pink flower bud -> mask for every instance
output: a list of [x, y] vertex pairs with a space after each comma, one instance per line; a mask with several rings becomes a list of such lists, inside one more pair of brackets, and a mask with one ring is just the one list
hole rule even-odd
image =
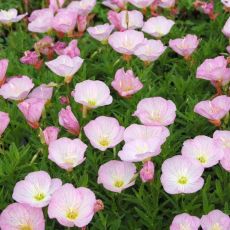
[[57, 128], [53, 126], [51, 126], [47, 127], [43, 132], [43, 135], [45, 143], [48, 145], [53, 141], [55, 141], [57, 139], [59, 131], [60, 131], [59, 128]]
[[0, 87], [3, 83], [4, 84], [6, 77], [6, 73], [8, 66], [8, 61], [7, 59], [4, 59], [0, 60]]
[[98, 199], [97, 201], [96, 199], [96, 202], [94, 206], [94, 211], [95, 213], [103, 210], [104, 208], [104, 204], [102, 200]]
[[145, 162], [143, 167], [140, 172], [140, 175], [142, 182], [147, 182], [153, 180], [154, 174], [154, 166], [153, 162], [149, 161]]

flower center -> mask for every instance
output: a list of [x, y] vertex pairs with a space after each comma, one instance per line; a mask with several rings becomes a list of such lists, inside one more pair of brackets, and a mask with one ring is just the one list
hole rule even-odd
[[178, 181], [179, 184], [184, 185], [188, 183], [188, 181], [187, 177], [183, 176], [181, 176]]
[[38, 201], [42, 201], [45, 197], [46, 196], [42, 193], [38, 193], [33, 197]]
[[206, 157], [201, 155], [197, 157], [197, 160], [201, 161], [200, 162], [200, 163], [205, 164], [207, 161]]
[[91, 106], [91, 107], [96, 105], [96, 101], [93, 99], [89, 99], [88, 101], [88, 105]]
[[108, 147], [110, 142], [109, 142], [108, 138], [104, 137], [100, 139], [99, 144], [104, 147]]
[[190, 230], [191, 229], [189, 225], [185, 224], [180, 224], [180, 229], [178, 230]]
[[75, 210], [69, 209], [66, 214], [67, 219], [68, 219], [72, 221], [72, 220], [76, 220], [78, 216], [78, 214]]
[[21, 230], [33, 230], [33, 228], [29, 225], [24, 225], [19, 228]]
[[220, 223], [216, 223], [212, 226], [211, 230], [222, 230], [222, 227], [218, 224]]
[[115, 181], [114, 186], [118, 188], [120, 188], [124, 185], [124, 181], [120, 180], [116, 180], [118, 181]]

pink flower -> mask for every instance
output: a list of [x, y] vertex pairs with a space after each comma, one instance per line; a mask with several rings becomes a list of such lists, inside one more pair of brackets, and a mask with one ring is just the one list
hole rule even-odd
[[93, 146], [94, 147], [102, 151], [104, 151], [108, 148], [113, 148], [123, 140], [123, 137], [124, 127], [120, 126], [119, 122], [114, 118], [110, 117], [101, 116], [94, 119], [96, 120], [91, 120], [84, 128], [84, 130], [85, 134], [90, 141], [90, 142]]
[[76, 25], [77, 16], [76, 12], [71, 11], [71, 10], [66, 9], [62, 9], [58, 11], [58, 12], [53, 19], [52, 25], [53, 29], [54, 29], [59, 32], [66, 33], [71, 33], [74, 29]]
[[6, 72], [8, 67], [8, 63], [9, 63], [8, 59], [1, 59], [0, 62], [0, 88], [3, 83], [4, 85], [4, 83], [6, 79]]
[[9, 78], [5, 84], [0, 88], [0, 96], [1, 96], [5, 99], [15, 100], [19, 101], [25, 99], [29, 93], [30, 91], [34, 86], [33, 82], [32, 81], [29, 77], [25, 76], [21, 76], [19, 77], [15, 77]]
[[189, 34], [185, 36], [185, 37], [172, 40], [171, 38], [169, 42], [169, 47], [171, 48], [178, 54], [185, 57], [185, 58], [189, 58], [194, 51], [195, 51], [199, 44], [200, 40], [201, 39], [198, 39], [196, 35], [191, 35]]
[[58, 12], [58, 9], [62, 8], [63, 4], [64, 6], [65, 0], [49, 0], [49, 8], [56, 12], [57, 10]]
[[121, 15], [117, 12], [110, 10], [107, 15], [107, 17], [109, 21], [117, 30], [123, 31], [126, 29], [122, 27], [121, 22]]
[[43, 137], [46, 144], [48, 145], [53, 141], [54, 141], [58, 138], [59, 130], [60, 132], [59, 128], [57, 128], [53, 126], [50, 126], [46, 128], [45, 129], [43, 132]]
[[171, 8], [175, 6], [176, 0], [159, 0], [158, 6], [162, 8]]
[[49, 151], [48, 159], [49, 159], [54, 162], [60, 167], [68, 171], [70, 171], [75, 167], [81, 164], [85, 159], [84, 154], [87, 148], [87, 144], [86, 146], [80, 139], [76, 139], [72, 140], [68, 138], [64, 137], [62, 138], [61, 138], [51, 142], [48, 149]]
[[83, 15], [85, 16], [89, 14], [93, 9], [96, 4], [96, 0], [82, 0], [78, 1], [72, 1], [67, 7], [67, 9], [75, 11], [78, 15]]
[[55, 50], [58, 55], [67, 55], [72, 58], [77, 57], [75, 56], [80, 56], [80, 50], [77, 45], [78, 45], [78, 41], [76, 40], [72, 40], [67, 47], [64, 47], [60, 49], [60, 47], [56, 47], [56, 49]]
[[50, 86], [45, 84], [41, 84], [41, 85], [33, 89], [31, 93], [28, 96], [28, 98], [37, 98], [45, 100], [46, 103], [51, 100], [53, 92], [53, 87]]
[[192, 216], [186, 213], [182, 213], [174, 217], [173, 221], [170, 227], [170, 230], [187, 230], [185, 229], [192, 230], [198, 230], [200, 226], [200, 219], [198, 217], [194, 216]]
[[43, 171], [36, 171], [38, 172], [33, 172], [28, 174], [25, 178], [24, 180], [17, 182], [14, 188], [13, 195], [12, 194], [13, 199], [17, 201], [19, 203], [27, 204], [31, 206], [31, 207], [35, 207], [39, 208], [47, 206], [49, 203], [53, 193], [60, 187], [61, 187], [62, 183], [60, 179], [51, 179], [50, 175], [47, 172]]
[[83, 63], [84, 60], [77, 56], [77, 57], [72, 58], [66, 55], [62, 55], [53, 60], [45, 63], [48, 67], [53, 72], [57, 75], [63, 77], [65, 77], [65, 82], [69, 83], [72, 79], [73, 75], [78, 71]]
[[49, 36], [45, 36], [34, 44], [34, 48], [36, 52], [49, 56], [50, 55], [53, 53], [53, 46], [54, 46], [53, 42], [55, 42], [52, 40], [54, 39]]
[[169, 131], [166, 127], [162, 126], [147, 126], [135, 124], [133, 124], [131, 125], [125, 129], [124, 134], [124, 141], [127, 142], [138, 140], [149, 141], [151, 144], [151, 140], [157, 138], [159, 139], [161, 145], [162, 144], [166, 141], [166, 138], [170, 135]]
[[74, 91], [72, 93], [72, 97], [73, 95], [75, 101], [89, 108], [96, 108], [102, 106], [111, 104], [113, 99], [112, 98], [110, 94], [110, 91], [108, 87], [104, 82], [96, 80], [86, 80], [84, 81], [76, 84]]
[[103, 184], [104, 188], [105, 188], [110, 191], [119, 193], [123, 191], [125, 189], [135, 184], [135, 178], [136, 168], [134, 164], [133, 163], [118, 161], [116, 160], [112, 160], [100, 166], [98, 173], [98, 178], [97, 183], [99, 184]]
[[167, 47], [163, 45], [163, 43], [159, 40], [146, 40], [135, 50], [134, 54], [138, 57], [143, 61], [147, 62], [151, 62], [157, 60], [163, 53], [166, 49]]
[[123, 32], [114, 32], [111, 36], [110, 34], [109, 40], [108, 40], [113, 49], [119, 53], [130, 55], [132, 55], [137, 48], [144, 40], [144, 34], [141, 32], [133, 30], [127, 30]]
[[224, 96], [219, 96], [211, 100], [202, 101], [195, 105], [194, 112], [195, 112], [204, 117], [205, 117], [210, 120], [220, 120], [224, 117], [226, 116], [230, 109], [230, 97], [223, 95]]
[[230, 1], [228, 0], [221, 0], [222, 3], [225, 7], [230, 8]]
[[33, 11], [29, 18], [30, 23], [28, 25], [28, 30], [32, 32], [43, 33], [47, 32], [52, 29], [52, 24], [54, 16], [54, 12], [52, 9], [44, 8], [46, 9], [37, 10]]
[[1, 136], [5, 130], [8, 126], [10, 121], [10, 118], [8, 113], [2, 112], [0, 110], [0, 138]]
[[208, 168], [218, 164], [219, 160], [222, 159], [223, 155], [223, 151], [220, 149], [219, 145], [216, 144], [212, 138], [205, 136], [197, 136], [193, 139], [191, 139], [184, 141], [183, 146], [181, 151], [182, 155], [197, 162], [199, 164], [205, 168]]
[[61, 111], [59, 113], [59, 124], [65, 128], [70, 133], [78, 136], [80, 132], [80, 126], [78, 121], [72, 112], [71, 107], [69, 106], [67, 106], [66, 109], [61, 109]]
[[106, 24], [100, 25], [98, 25], [94, 27], [89, 27], [87, 30], [90, 35], [90, 36], [99, 41], [107, 41], [107, 40], [111, 33], [114, 28], [114, 26], [113, 25], [109, 25], [107, 22]]
[[148, 182], [153, 180], [154, 176], [154, 166], [153, 162], [149, 161], [148, 161], [146, 162], [145, 162], [143, 167], [140, 171], [140, 177], [143, 183], [144, 182]]
[[144, 24], [142, 31], [149, 34], [154, 37], [159, 38], [169, 33], [172, 27], [175, 23], [175, 22], [171, 20], [166, 18], [163, 16], [156, 16], [158, 17], [153, 17], [147, 20]]
[[135, 139], [137, 140], [130, 141], [126, 143], [123, 147], [121, 151], [118, 152], [118, 155], [122, 161], [133, 162], [138, 162], [145, 161], [149, 158], [159, 155], [161, 151], [161, 141], [157, 138], [152, 138], [151, 140]]
[[218, 57], [211, 59], [206, 59], [198, 68], [196, 73], [196, 77], [202, 79], [208, 80], [214, 82], [216, 81], [223, 85], [225, 85], [229, 83], [230, 81], [230, 68], [227, 68], [227, 60], [223, 57], [225, 56], [218, 56]]
[[222, 33], [228, 38], [230, 38], [230, 19], [229, 17], [225, 24], [222, 30]]
[[88, 21], [88, 17], [84, 15], [78, 15], [77, 18], [77, 24], [78, 32], [83, 33], [86, 29]]
[[200, 165], [190, 160], [186, 157], [179, 155], [177, 155], [164, 161], [162, 168], [161, 182], [165, 191], [170, 194], [187, 194], [194, 193], [201, 189], [203, 187], [204, 181], [202, 177], [201, 179], [201, 176], [204, 170], [204, 168]]
[[218, 130], [214, 132], [213, 137], [214, 141], [219, 144], [220, 147], [224, 153], [224, 154], [223, 158], [220, 161], [221, 166], [225, 169], [225, 170], [230, 172], [230, 131], [225, 130], [221, 131]]
[[167, 126], [173, 123], [176, 117], [176, 107], [174, 103], [170, 100], [167, 100], [161, 97], [153, 97], [151, 98], [147, 98], [143, 99], [139, 102], [137, 106], [137, 110], [134, 112], [133, 116], [137, 116], [140, 120], [142, 124], [146, 125], [161, 126]]
[[154, 1], [155, 0], [129, 0], [129, 2], [138, 8], [146, 8], [151, 5]]
[[206, 215], [203, 215], [201, 218], [201, 226], [203, 230], [218, 229], [225, 230], [229, 230], [230, 228], [230, 221], [229, 216], [222, 212], [223, 211], [218, 210], [214, 210], [210, 212]]
[[26, 229], [41, 230], [45, 230], [45, 221], [42, 209], [38, 208], [34, 208], [24, 204], [15, 203], [8, 205], [2, 212], [0, 218], [0, 228], [3, 230], [17, 230]]
[[67, 46], [68, 45], [64, 42], [58, 41], [54, 44], [53, 49], [56, 53], [57, 55], [61, 55], [61, 51], [62, 53], [63, 51]]
[[48, 214], [49, 218], [53, 219], [55, 218], [62, 225], [68, 227], [72, 227], [76, 226], [80, 228], [87, 226], [92, 219], [94, 215], [94, 208], [96, 201], [95, 195], [90, 189], [82, 187], [76, 188], [71, 184], [65, 184], [55, 192], [52, 197], [48, 209]]
[[114, 89], [118, 92], [120, 96], [124, 97], [128, 97], [131, 96], [143, 88], [143, 84], [140, 82], [139, 78], [135, 76], [132, 70], [127, 70], [126, 73], [123, 67], [122, 69], [118, 69], [115, 75], [115, 79], [113, 80], [111, 84]]
[[102, 4], [112, 9], [113, 10], [118, 10], [119, 8], [122, 9], [126, 8], [126, 4], [128, 3], [128, 0], [106, 0], [102, 2]]
[[17, 22], [24, 18], [27, 14], [27, 13], [20, 15], [18, 15], [18, 13], [16, 9], [9, 9], [8, 11], [4, 10], [0, 10], [0, 23], [8, 25], [7, 24], [11, 25], [9, 24], [16, 22]]
[[24, 56], [20, 58], [20, 62], [24, 64], [31, 65], [36, 65], [39, 61], [39, 55], [34, 51], [28, 51], [30, 50], [24, 52]]
[[28, 124], [33, 128], [35, 129], [39, 127], [39, 121], [42, 114], [42, 112], [44, 108], [45, 104], [45, 100], [38, 98], [29, 98], [18, 104], [18, 107], [19, 109], [23, 114], [26, 119]]

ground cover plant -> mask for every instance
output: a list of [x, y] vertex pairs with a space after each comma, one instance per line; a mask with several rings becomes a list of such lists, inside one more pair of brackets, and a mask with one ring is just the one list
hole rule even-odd
[[0, 0], [0, 211], [0, 229], [37, 230], [48, 229], [108, 229], [195, 230], [199, 229], [216, 230], [230, 230], [230, 197], [230, 129], [229, 114], [230, 108], [229, 85], [230, 80], [229, 55], [230, 21], [228, 21], [230, 9], [230, 1], [226, 1], [156, 0], [109, 0], [105, 1], [83, 0], [79, 1], [61, 0], [40, 1], [32, 0]]

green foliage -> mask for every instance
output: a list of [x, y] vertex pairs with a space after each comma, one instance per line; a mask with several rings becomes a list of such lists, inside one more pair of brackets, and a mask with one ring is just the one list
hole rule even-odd
[[[122, 99], [111, 89], [114, 102], [110, 105], [91, 111], [87, 119], [81, 119], [81, 107], [71, 98], [71, 106], [82, 127], [90, 120], [102, 115], [116, 117], [122, 125], [126, 127], [133, 123], [138, 123], [137, 119], [132, 116], [138, 102], [145, 97], [161, 96], [175, 102], [177, 107], [177, 118], [174, 124], [170, 126], [170, 136], [164, 145], [161, 155], [154, 158], [156, 169], [155, 180], [148, 184], [142, 184], [138, 178], [135, 185], [120, 194], [115, 194], [106, 190], [97, 184], [97, 173], [100, 165], [112, 159], [118, 159], [111, 149], [103, 153], [91, 147], [86, 137], [82, 134], [82, 140], [89, 145], [86, 155], [87, 159], [83, 164], [75, 168], [73, 172], [67, 173], [46, 158], [48, 153], [47, 147], [41, 144], [36, 130], [32, 130], [26, 123], [22, 115], [18, 110], [16, 103], [5, 101], [0, 97], [0, 110], [8, 112], [11, 118], [11, 122], [0, 141], [0, 210], [4, 209], [8, 204], [13, 202], [11, 195], [16, 181], [23, 179], [30, 171], [43, 170], [48, 171], [52, 177], [57, 177], [76, 186], [86, 186], [93, 190], [99, 199], [102, 199], [105, 205], [105, 210], [95, 216], [88, 228], [94, 230], [128, 230], [137, 230], [148, 229], [153, 230], [168, 229], [173, 217], [178, 214], [184, 212], [200, 216], [217, 207], [230, 215], [230, 198], [230, 175], [218, 165], [204, 172], [205, 185], [202, 190], [194, 194], [172, 196], [164, 192], [160, 182], [161, 168], [162, 163], [165, 159], [180, 153], [181, 147], [185, 140], [200, 135], [206, 135], [211, 136], [215, 129], [208, 121], [193, 112], [194, 105], [199, 101], [210, 98], [215, 92], [210, 83], [195, 78], [196, 69], [206, 58], [214, 57], [226, 52], [227, 39], [222, 35], [221, 30], [228, 16], [223, 11], [220, 4], [216, 4], [219, 15], [216, 21], [210, 21], [208, 17], [199, 13], [194, 14], [192, 6], [192, 0], [179, 1], [180, 9], [184, 11], [183, 18], [180, 14], [176, 19], [176, 24], [170, 34], [163, 39], [164, 44], [168, 44], [169, 39], [180, 37], [188, 33], [194, 34], [203, 39], [198, 49], [194, 54], [191, 62], [187, 62], [182, 58], [169, 49], [153, 64], [146, 66], [135, 57], [128, 64], [107, 45], [103, 45], [86, 35], [78, 41], [84, 64], [67, 89], [65, 85], [55, 89], [52, 101], [46, 108], [46, 117], [41, 120], [41, 127], [44, 128], [50, 125], [58, 126], [58, 113], [62, 107], [58, 100], [60, 96], [70, 94], [76, 83], [88, 79], [99, 79], [110, 85], [115, 73], [118, 68], [131, 68], [144, 84], [144, 88], [130, 99]], [[7, 76], [26, 75], [31, 77], [36, 85], [52, 82], [61, 83], [63, 80], [44, 67], [38, 72], [30, 66], [22, 65], [19, 60], [25, 50], [31, 49], [35, 40], [27, 30], [25, 22], [15, 23], [11, 29], [0, 27], [0, 58], [8, 58], [10, 62]], [[21, 0], [0, 0], [0, 8], [5, 9], [15, 7], [21, 12], [25, 9]], [[95, 24], [106, 21], [106, 15], [107, 9], [98, 4], [95, 10]], [[47, 220], [47, 230], [64, 229], [56, 221]], [[45, 1], [31, 0], [32, 5], [31, 9], [41, 7]], [[60, 135], [74, 138], [62, 128]], [[116, 147], [117, 152], [122, 145]]]

